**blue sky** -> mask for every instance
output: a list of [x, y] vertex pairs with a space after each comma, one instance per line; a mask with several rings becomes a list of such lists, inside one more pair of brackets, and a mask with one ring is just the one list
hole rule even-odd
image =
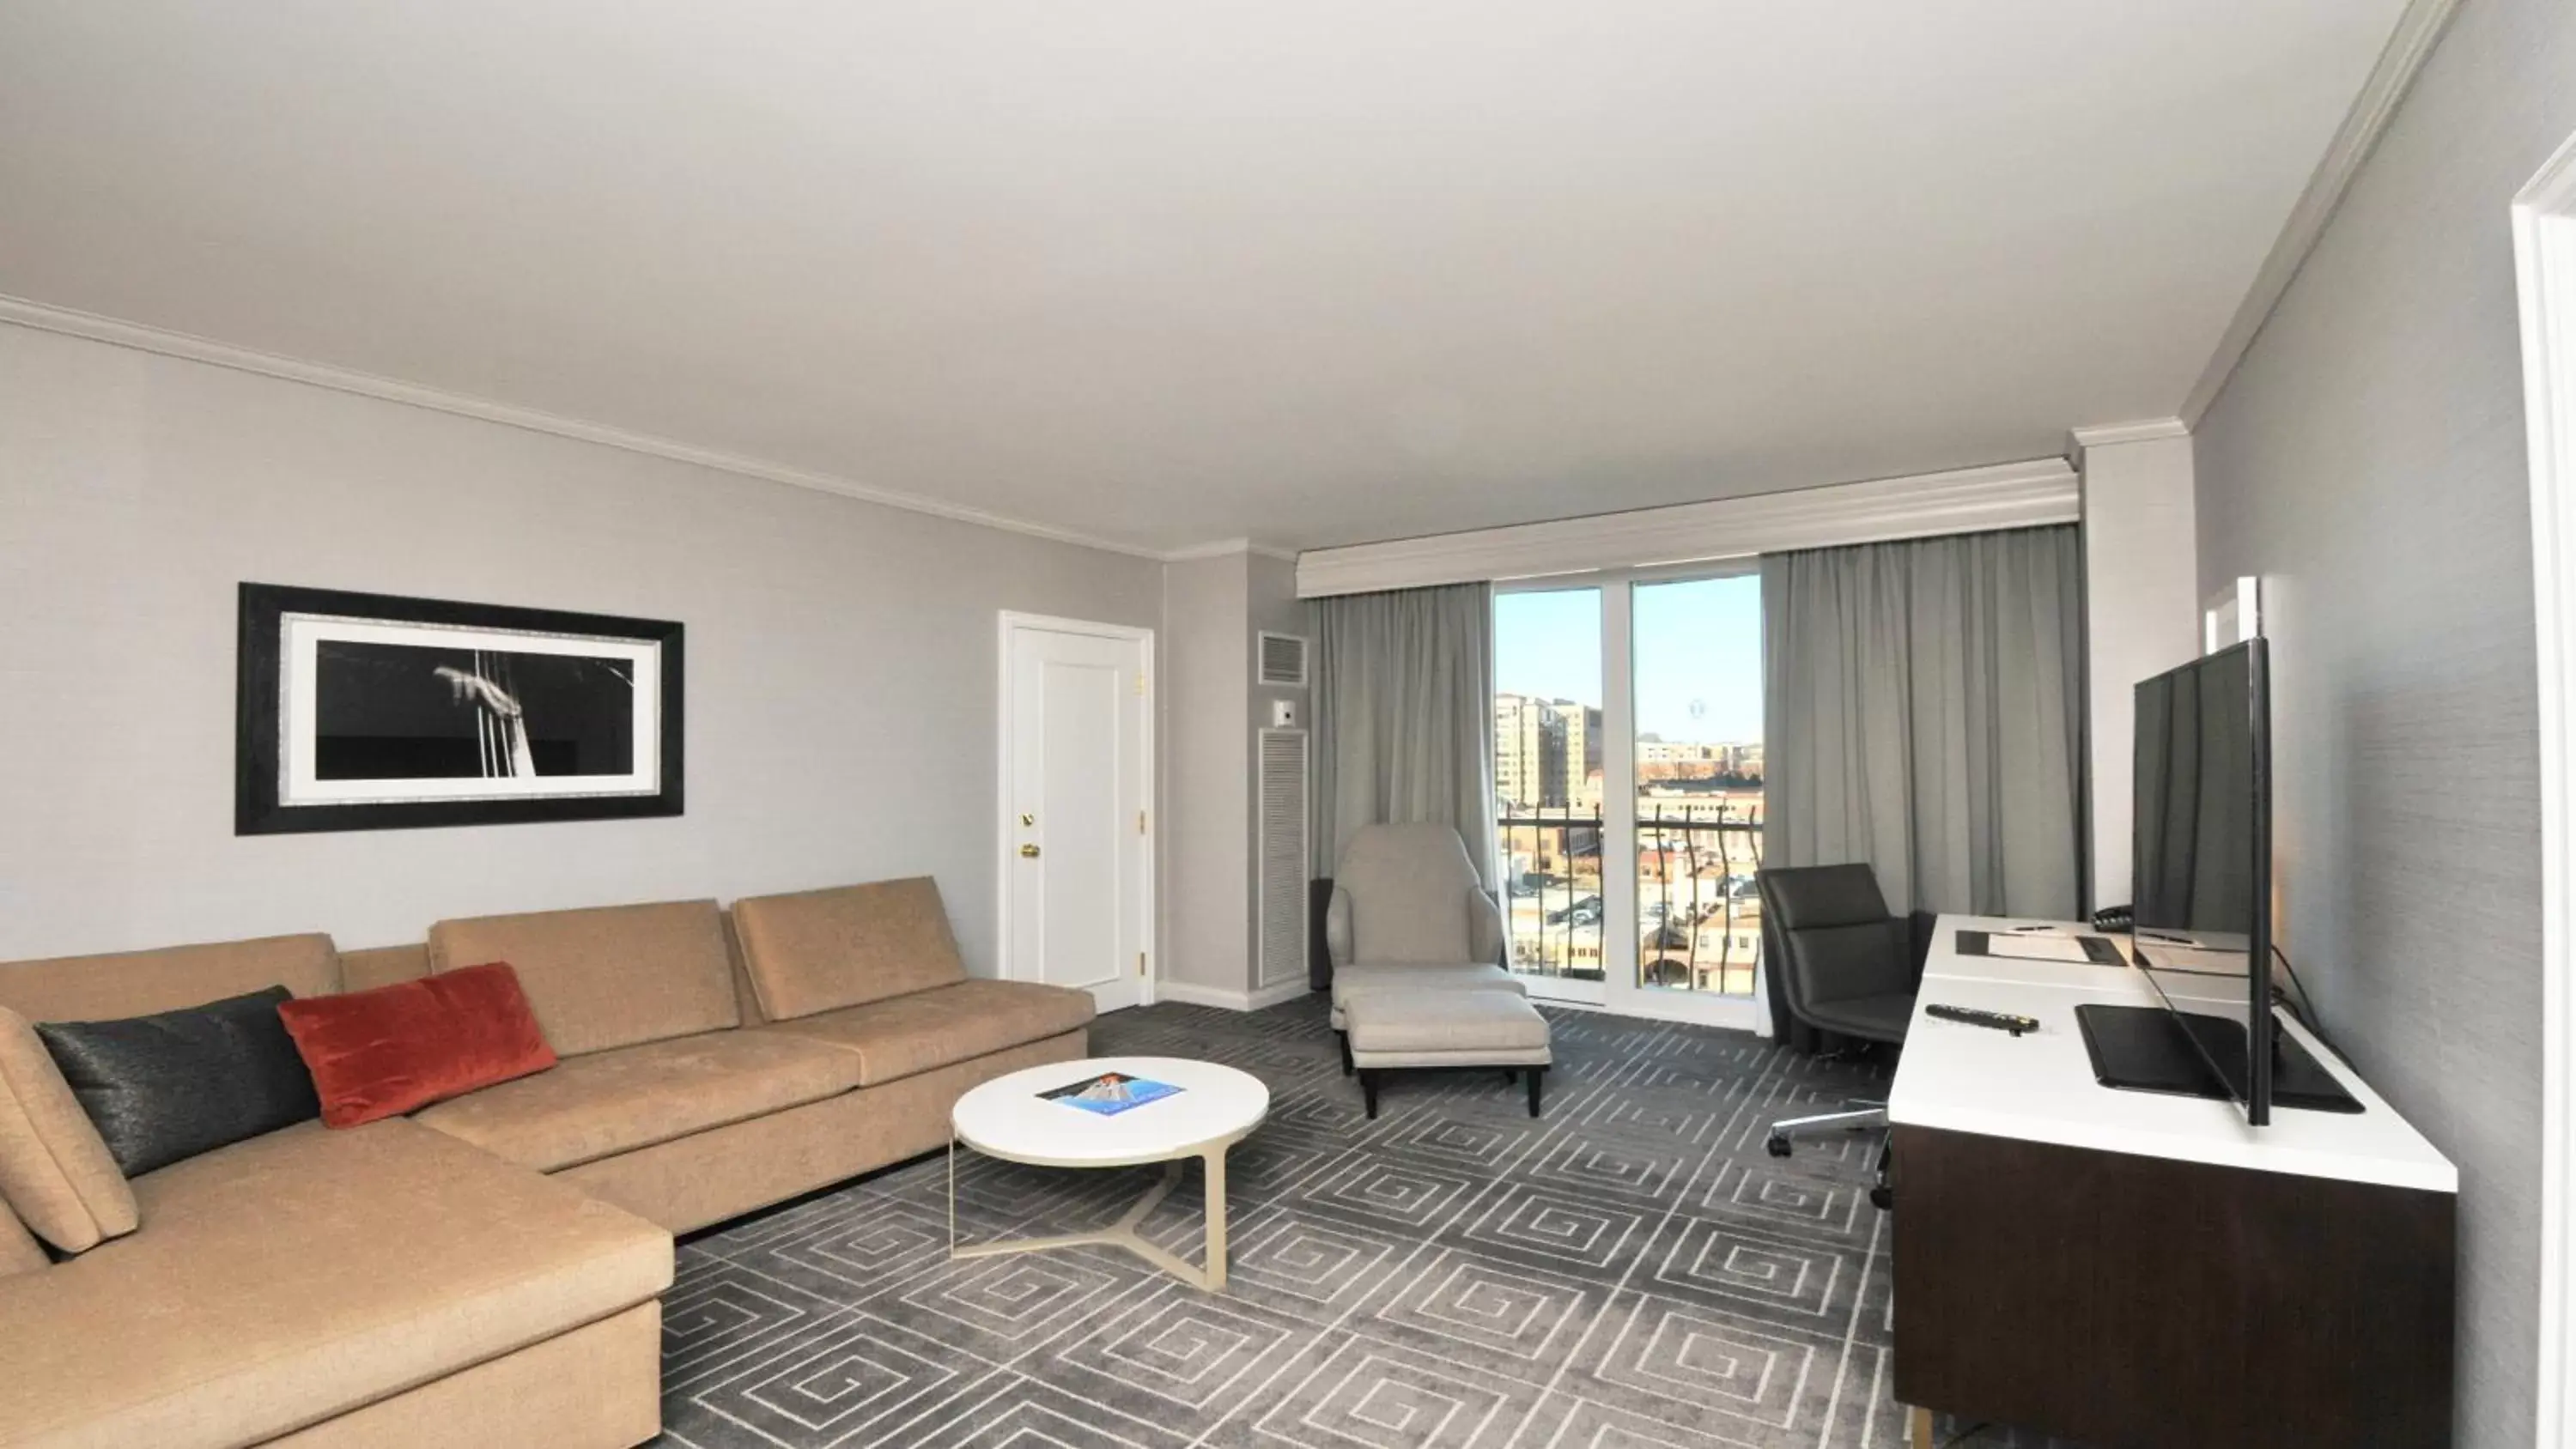
[[[1744, 743], [1762, 738], [1760, 583], [1757, 575], [1730, 578], [1641, 585], [1636, 588], [1633, 621], [1638, 729], [1670, 739]], [[1597, 707], [1602, 701], [1599, 590], [1589, 588], [1497, 594], [1495, 656], [1497, 691], [1574, 699]]]

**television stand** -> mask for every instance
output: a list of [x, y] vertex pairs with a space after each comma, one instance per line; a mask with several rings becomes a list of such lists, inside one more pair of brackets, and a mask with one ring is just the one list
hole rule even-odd
[[[2155, 1007], [2085, 1004], [2074, 1011], [2098, 1083], [2109, 1088], [2242, 1102], [2245, 1095], [2246, 1029], [2240, 1021], [2227, 1017]], [[2298, 1040], [2275, 1028], [2271, 1100], [2275, 1107], [2360, 1114], [2364, 1109]]]

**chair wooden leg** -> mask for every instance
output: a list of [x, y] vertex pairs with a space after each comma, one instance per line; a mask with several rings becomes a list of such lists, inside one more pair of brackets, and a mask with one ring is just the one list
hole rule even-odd
[[1501, 1071], [1505, 1085], [1511, 1085], [1516, 1082], [1518, 1073], [1513, 1069], [1507, 1067]]
[[1378, 1114], [1379, 1073], [1374, 1070], [1363, 1069], [1356, 1072], [1362, 1088], [1367, 1118], [1374, 1120]]
[[1335, 1032], [1338, 1040], [1343, 1075], [1350, 1076], [1354, 1071], [1354, 1067], [1347, 1030]]
[[1529, 1115], [1535, 1119], [1541, 1115], [1543, 1067], [1532, 1067], [1526, 1070]]

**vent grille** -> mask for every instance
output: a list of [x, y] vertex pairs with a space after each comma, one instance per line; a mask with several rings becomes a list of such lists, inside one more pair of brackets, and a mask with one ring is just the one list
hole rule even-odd
[[1267, 686], [1303, 688], [1307, 683], [1308, 641], [1305, 637], [1264, 631], [1258, 634], [1257, 667], [1259, 684]]
[[1308, 932], [1307, 897], [1308, 737], [1304, 730], [1258, 730], [1259, 808], [1259, 955], [1256, 986], [1263, 989], [1306, 977]]

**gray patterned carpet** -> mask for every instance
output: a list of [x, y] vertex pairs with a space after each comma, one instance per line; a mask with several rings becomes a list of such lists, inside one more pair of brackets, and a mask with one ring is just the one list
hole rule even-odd
[[[1093, 1029], [1096, 1053], [1211, 1058], [1259, 1074], [1274, 1092], [1270, 1120], [1231, 1155], [1232, 1285], [1222, 1298], [1191, 1289], [1110, 1248], [949, 1262], [943, 1161], [925, 1159], [686, 1241], [665, 1311], [665, 1438], [671, 1447], [974, 1446], [978, 1449], [1721, 1449], [1890, 1449], [1904, 1440], [1889, 1394], [1888, 1220], [1866, 1200], [1870, 1166], [1862, 1139], [1805, 1144], [1785, 1163], [1762, 1153], [1765, 1123], [1884, 1084], [1880, 1068], [1814, 1063], [1745, 1035], [1594, 1014], [1552, 1012], [1558, 1063], [1540, 1121], [1495, 1071], [1395, 1078], [1370, 1123], [1313, 998], [1253, 1015], [1169, 1004], [1105, 1017]], [[1156, 1169], [1085, 1173], [1026, 1168], [960, 1154], [960, 1224], [968, 1240], [1067, 1231], [1103, 1224], [1149, 1185]], [[1196, 1261], [1202, 1207], [1194, 1172], [1148, 1223], [1149, 1236]], [[1948, 1426], [1944, 1441], [2037, 1446], [2045, 1440]]]

